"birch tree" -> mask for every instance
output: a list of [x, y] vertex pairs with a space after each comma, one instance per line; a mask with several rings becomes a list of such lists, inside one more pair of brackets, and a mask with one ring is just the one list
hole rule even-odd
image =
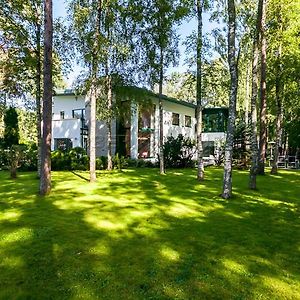
[[267, 0], [259, 0], [261, 3], [261, 11], [262, 9], [260, 26], [261, 44], [261, 63], [260, 86], [260, 124], [259, 147], [259, 155], [258, 170], [258, 174], [263, 175], [265, 174], [265, 164], [267, 144], [267, 102], [266, 93], [267, 89], [266, 85], [267, 57], [266, 59], [267, 53], [266, 26], [266, 12]]
[[222, 197], [225, 199], [231, 198], [232, 194], [232, 165], [233, 145], [234, 131], [235, 127], [236, 109], [236, 105], [238, 82], [238, 77], [236, 45], [236, 8], [234, 0], [227, 0], [228, 22], [228, 61], [230, 72], [230, 86], [229, 109], [229, 115], [227, 131], [225, 149], [224, 172]]
[[136, 4], [139, 9], [143, 8], [143, 18], [140, 29], [141, 39], [141, 48], [143, 52], [143, 68], [148, 80], [151, 85], [158, 84], [159, 112], [159, 155], [160, 173], [163, 174], [165, 173], [163, 150], [164, 138], [164, 129], [163, 131], [164, 122], [162, 96], [164, 79], [166, 68], [172, 64], [175, 64], [179, 55], [178, 50], [178, 36], [176, 31], [176, 27], [188, 11], [186, 5], [185, 1], [157, 0], [152, 0], [148, 1], [140, 0]]
[[258, 84], [258, 74], [259, 52], [259, 25], [261, 21], [261, 1], [259, 1], [257, 12], [257, 17], [256, 26], [253, 39], [252, 58], [252, 79], [251, 102], [251, 164], [249, 182], [249, 189], [256, 189], [256, 179], [258, 164], [258, 155], [257, 132], [257, 106]]
[[53, 32], [52, 0], [44, 0], [44, 51], [43, 74], [43, 111], [42, 116], [43, 124], [42, 128], [41, 151], [41, 160], [40, 193], [42, 196], [49, 194], [51, 190], [51, 138], [52, 116], [52, 90], [53, 86], [52, 81], [52, 54]]

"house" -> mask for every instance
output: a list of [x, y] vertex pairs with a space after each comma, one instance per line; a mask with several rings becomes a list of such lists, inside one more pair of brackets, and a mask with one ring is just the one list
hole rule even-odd
[[[130, 111], [127, 117], [120, 118], [112, 121], [112, 152], [135, 159], [138, 158], [156, 158], [158, 153], [159, 129], [159, 119], [158, 96], [153, 94], [150, 105], [142, 108], [128, 101], [124, 101]], [[88, 145], [89, 107], [89, 102], [87, 97], [80, 95], [76, 95], [70, 91], [53, 95], [52, 150], [76, 147], [82, 147], [87, 149]], [[193, 103], [186, 102], [163, 96], [164, 130], [164, 137], [172, 136], [176, 137], [181, 134], [192, 139], [196, 139], [196, 122], [195, 115], [196, 107]], [[204, 131], [203, 136], [204, 156], [208, 157], [214, 154], [217, 145], [225, 140], [225, 131], [228, 115], [228, 108], [204, 108], [203, 115]], [[107, 156], [107, 127], [105, 122], [97, 121], [96, 136], [96, 156]]]

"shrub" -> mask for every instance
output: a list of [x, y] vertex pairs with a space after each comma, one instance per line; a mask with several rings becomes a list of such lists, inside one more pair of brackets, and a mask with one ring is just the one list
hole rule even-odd
[[76, 147], [72, 149], [68, 152], [68, 153], [70, 161], [70, 169], [73, 170], [88, 170], [89, 168], [89, 158], [85, 150], [86, 149], [84, 149], [80, 147]]
[[102, 156], [97, 158], [96, 159], [96, 169], [99, 170], [103, 170], [107, 169], [108, 162], [108, 158], [106, 156]]
[[23, 154], [20, 163], [20, 170], [23, 171], [36, 171], [37, 169], [37, 160], [38, 152], [36, 144], [31, 144], [29, 145], [23, 145]]
[[124, 156], [119, 156], [118, 152], [114, 157], [113, 160], [113, 164], [115, 168], [121, 171], [123, 169], [127, 167], [127, 163], [126, 160]]
[[166, 142], [164, 143], [163, 148], [165, 166], [171, 168], [181, 168], [192, 167], [193, 165], [192, 159], [194, 155], [195, 151], [195, 142], [188, 138], [184, 138], [182, 134], [179, 134], [177, 138], [175, 138], [172, 136], [168, 137]]
[[55, 171], [64, 170], [71, 170], [71, 162], [70, 157], [68, 152], [60, 150], [56, 150], [51, 153], [51, 166], [52, 170], [57, 170]]

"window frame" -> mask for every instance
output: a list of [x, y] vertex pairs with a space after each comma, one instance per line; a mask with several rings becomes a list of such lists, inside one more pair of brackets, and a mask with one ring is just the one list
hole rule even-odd
[[172, 112], [172, 125], [175, 126], [180, 126], [180, 115], [181, 114], [177, 113]]
[[192, 126], [192, 117], [188, 115], [185, 115], [185, 127], [191, 128]]

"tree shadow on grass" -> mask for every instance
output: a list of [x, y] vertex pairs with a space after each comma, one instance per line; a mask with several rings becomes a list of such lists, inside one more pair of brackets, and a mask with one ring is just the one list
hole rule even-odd
[[[228, 202], [215, 196], [219, 187], [221, 172], [207, 171], [208, 180], [200, 185], [193, 179], [195, 172], [189, 170], [169, 172], [167, 176], [159, 177], [154, 170], [138, 170], [109, 175], [95, 185], [86, 184], [71, 173], [55, 173], [53, 193], [43, 200], [33, 193], [38, 185], [28, 174], [21, 175], [11, 195], [12, 186], [10, 182], [4, 181], [0, 191], [5, 200], [5, 205], [0, 204], [1, 220], [1, 247], [0, 298], [37, 299], [266, 299], [276, 298], [297, 299], [299, 292], [299, 215], [294, 206], [273, 204], [271, 195], [265, 195], [270, 201], [259, 201], [259, 192], [244, 191], [245, 198], [241, 198], [245, 177], [239, 178], [240, 186], [236, 191], [237, 196]], [[297, 200], [292, 197], [286, 199], [287, 203], [298, 205]], [[282, 196], [276, 194], [276, 200]]]

